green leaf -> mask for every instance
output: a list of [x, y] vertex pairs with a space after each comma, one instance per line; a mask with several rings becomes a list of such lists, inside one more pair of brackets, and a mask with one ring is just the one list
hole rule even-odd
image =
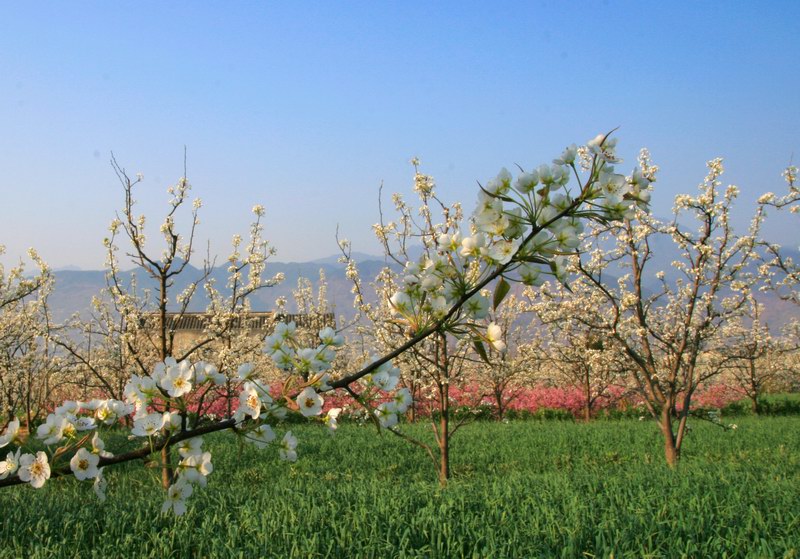
[[493, 308], [495, 311], [510, 291], [510, 287], [509, 283], [502, 276], [496, 286], [493, 299]]
[[482, 359], [482, 360], [488, 364], [490, 364], [488, 356], [485, 348], [482, 341], [477, 338], [473, 339], [473, 344], [475, 349], [478, 354]]

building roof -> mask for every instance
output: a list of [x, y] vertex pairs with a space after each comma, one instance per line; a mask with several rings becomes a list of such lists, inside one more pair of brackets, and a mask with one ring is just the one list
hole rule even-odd
[[[237, 316], [232, 326], [233, 329], [241, 329], [253, 331], [264, 331], [271, 327], [278, 322], [292, 322], [301, 327], [318, 327], [322, 325], [335, 327], [335, 317], [333, 313], [327, 313], [321, 316], [302, 314], [277, 314], [273, 312], [252, 312]], [[176, 313], [166, 313], [167, 325], [169, 330], [176, 331], [203, 331], [211, 316], [206, 313], [187, 312], [182, 314]], [[148, 316], [157, 317], [158, 313], [148, 313]]]

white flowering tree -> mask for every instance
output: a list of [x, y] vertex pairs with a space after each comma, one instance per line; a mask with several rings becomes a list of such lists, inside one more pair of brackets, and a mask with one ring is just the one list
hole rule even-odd
[[[0, 263], [0, 424], [11, 421], [16, 411], [21, 411], [28, 425], [32, 424], [45, 410], [50, 397], [60, 386], [64, 379], [60, 374], [62, 362], [54, 352], [50, 337], [51, 323], [47, 301], [53, 287], [53, 277], [51, 271], [35, 251], [29, 250], [29, 258], [37, 270], [32, 276], [27, 276], [25, 263], [21, 262], [6, 273], [5, 268]], [[4, 247], [0, 246], [0, 257], [4, 252]]]
[[[532, 284], [549, 275], [564, 281], [568, 254], [576, 251], [585, 218], [604, 222], [619, 218], [633, 206], [646, 205], [648, 193], [637, 184], [611, 192], [602, 188], [604, 182], [626, 180], [614, 171], [616, 140], [600, 135], [581, 150], [571, 145], [554, 161], [520, 173], [516, 180], [506, 168], [481, 188], [468, 232], [462, 230], [461, 205], [447, 206], [436, 197], [433, 180], [416, 169], [414, 189], [421, 202], [416, 213], [398, 194], [392, 198], [399, 218], [374, 226], [387, 256], [403, 267], [397, 275], [387, 268], [377, 280], [379, 297], [389, 319], [369, 307], [356, 278], [356, 305], [369, 315], [378, 332], [387, 332], [384, 343], [392, 349], [388, 354], [394, 358], [411, 349], [415, 383], [422, 381], [433, 387], [438, 417], [435, 422], [435, 449], [396, 430], [392, 431], [425, 449], [438, 469], [440, 483], [445, 484], [450, 475], [449, 458], [449, 439], [462, 423], [450, 421], [450, 387], [462, 374], [464, 345], [449, 341], [469, 339], [476, 353], [491, 364], [487, 347], [501, 353], [507, 350], [500, 325], [488, 319], [491, 307], [496, 311], [510, 291], [512, 280]], [[395, 405], [390, 402], [380, 409], [381, 424], [392, 429], [396, 423]], [[415, 260], [408, 257], [413, 245], [422, 245], [422, 255]], [[493, 296], [484, 291], [491, 285], [495, 286]], [[575, 162], [580, 152], [583, 164]], [[350, 261], [347, 270], [354, 273]]]
[[511, 405], [524, 389], [531, 386], [540, 376], [542, 368], [542, 341], [539, 330], [533, 318], [532, 308], [525, 298], [511, 293], [505, 300], [501, 306], [490, 314], [490, 320], [499, 326], [502, 333], [500, 338], [501, 344], [487, 345], [485, 359], [474, 360], [470, 367], [469, 380], [477, 383], [485, 390], [493, 405], [498, 420], [502, 420]]
[[[721, 326], [745, 312], [750, 291], [757, 278], [747, 271], [757, 257], [755, 247], [760, 221], [758, 213], [746, 235], [737, 236], [730, 227], [730, 214], [738, 190], [732, 185], [721, 191], [722, 160], [708, 162], [709, 171], [696, 196], [682, 195], [675, 198], [673, 222], [663, 223], [641, 212], [631, 211], [624, 221], [589, 237], [591, 254], [583, 261], [575, 262], [583, 283], [603, 301], [604, 313], [594, 313], [595, 321], [589, 325], [597, 335], [612, 338], [631, 362], [630, 380], [644, 400], [648, 410], [663, 434], [666, 461], [671, 466], [677, 465], [685, 437], [693, 395], [702, 384], [720, 372], [720, 368], [700, 364], [704, 352], [713, 351], [720, 342]], [[680, 253], [672, 263], [669, 277], [663, 270], [650, 271], [654, 244], [657, 239], [669, 239]], [[642, 173], [636, 172], [624, 184], [646, 183], [656, 171], [644, 152], [641, 158]], [[613, 249], [604, 248], [610, 240], [604, 234], [616, 241]], [[647, 283], [655, 279], [655, 287]]]
[[[327, 298], [327, 280], [323, 269], [319, 269], [316, 291], [313, 283], [309, 278], [299, 277], [296, 288], [292, 290], [292, 297], [297, 315], [302, 321], [298, 330], [298, 341], [305, 346], [313, 345], [316, 340], [317, 333], [327, 327], [336, 328], [335, 316]], [[337, 331], [343, 331], [350, 325], [343, 320], [339, 320], [342, 325]], [[278, 305], [279, 314], [287, 315], [285, 305]]]
[[[186, 235], [179, 232], [177, 222], [183, 209], [189, 202], [190, 185], [185, 176], [167, 190], [170, 197], [168, 210], [159, 230], [162, 242], [161, 252], [157, 257], [145, 235], [146, 217], [135, 213], [134, 191], [143, 180], [141, 174], [132, 180], [113, 158], [112, 164], [123, 189], [124, 205], [121, 214], [110, 226], [110, 236], [103, 241], [107, 251], [107, 290], [93, 302], [94, 312], [89, 321], [75, 319], [63, 329], [65, 333], [56, 340], [71, 359], [75, 369], [94, 380], [90, 385], [116, 402], [123, 400], [129, 380], [140, 375], [148, 376], [154, 365], [170, 358], [182, 362], [215, 342], [220, 370], [228, 385], [238, 366], [260, 349], [260, 339], [246, 347], [245, 338], [234, 326], [242, 324], [249, 310], [248, 297], [257, 290], [280, 281], [280, 276], [265, 281], [263, 276], [267, 259], [272, 251], [262, 236], [264, 208], [256, 205], [247, 244], [239, 236], [234, 236], [232, 252], [227, 259], [228, 278], [224, 293], [219, 290], [211, 277], [213, 262], [205, 261], [200, 277], [192, 278], [181, 292], [176, 294], [173, 288], [178, 277], [189, 274], [199, 210], [202, 204], [199, 199], [192, 200], [188, 218], [190, 224]], [[204, 319], [204, 334], [182, 348], [176, 344], [175, 327], [201, 289], [209, 300]], [[120, 235], [128, 239], [130, 247], [126, 254], [155, 285], [155, 293], [139, 287], [135, 275], [129, 282], [121, 269], [118, 256]], [[162, 452], [163, 482], [166, 488], [172, 476], [170, 451], [166, 447]], [[205, 401], [207, 389], [196, 398], [200, 407]], [[239, 363], [231, 371], [233, 358]]]
[[[782, 250], [780, 246], [774, 243], [764, 242], [768, 256], [763, 267], [762, 272], [767, 287], [776, 291], [784, 299], [800, 306], [800, 292], [797, 288], [800, 284], [800, 264]], [[779, 210], [787, 210], [796, 215], [800, 210], [800, 190], [797, 185], [798, 167], [791, 165], [782, 172], [789, 191], [784, 196], [777, 196], [771, 192], [764, 195], [758, 200], [763, 211], [770, 207]]]
[[[381, 221], [373, 227], [387, 258], [393, 264], [382, 269], [373, 285], [378, 300], [374, 303], [367, 303], [355, 264], [349, 256], [349, 245], [341, 243], [350, 278], [354, 280], [355, 305], [365, 322], [358, 331], [368, 339], [373, 351], [379, 353], [391, 352], [408, 340], [409, 330], [422, 324], [410, 324], [405, 317], [410, 313], [417, 314], [422, 321], [434, 321], [447, 311], [446, 285], [447, 249], [439, 246], [438, 242], [459, 242], [462, 223], [462, 209], [459, 203], [448, 206], [437, 197], [433, 179], [419, 171], [419, 162], [415, 160], [414, 190], [419, 199], [417, 211], [398, 194], [391, 196], [397, 219], [385, 223], [381, 208]], [[395, 401], [377, 401], [376, 416], [380, 425], [424, 450], [434, 464], [440, 483], [444, 486], [450, 477], [450, 440], [466, 420], [466, 415], [453, 422], [451, 390], [466, 381], [468, 355], [471, 351], [471, 338], [454, 334], [442, 327], [394, 359], [397, 375], [370, 375], [364, 388], [378, 387], [387, 391], [402, 386]], [[411, 437], [397, 426], [399, 414], [408, 414], [415, 418], [422, 412], [430, 418], [435, 444]], [[416, 284], [417, 290], [426, 289], [419, 311], [413, 309], [414, 303], [406, 290]], [[481, 319], [487, 316], [489, 299], [483, 291], [474, 297], [482, 307], [472, 319]], [[415, 258], [411, 253], [419, 250], [422, 256]], [[357, 401], [363, 401], [363, 396], [354, 392]], [[469, 324], [473, 328], [479, 328], [477, 320]], [[412, 399], [418, 403], [409, 409]]]
[[[29, 250], [28, 255], [31, 260], [38, 268], [38, 272], [32, 276], [26, 275], [24, 262], [6, 271], [5, 267], [0, 261], [0, 310], [5, 312], [7, 308], [33, 295], [52, 281], [52, 273], [47, 265], [34, 250]], [[0, 256], [5, 254], [5, 246], [0, 245]]]
[[[796, 262], [790, 255], [777, 244], [763, 241], [767, 252], [761, 272], [765, 282], [764, 288], [774, 290], [784, 300], [800, 305], [800, 263]], [[779, 210], [787, 210], [794, 215], [800, 212], [800, 190], [797, 185], [798, 167], [791, 165], [783, 171], [783, 177], [787, 185], [787, 192], [782, 196], [777, 196], [773, 193], [767, 193], [758, 200], [765, 215], [768, 208], [773, 208]], [[790, 363], [786, 371], [797, 373], [792, 358], [800, 347], [800, 322], [795, 319], [785, 326], [783, 343], [792, 351], [788, 352], [784, 349], [784, 362]]]
[[[500, 328], [481, 319], [491, 304], [497, 308], [509, 290], [505, 276], [517, 272], [524, 278], [541, 272], [563, 278], [566, 266], [560, 255], [572, 245], [584, 219], [605, 221], [620, 217], [620, 209], [644, 203], [643, 192], [633, 188], [609, 196], [599, 185], [613, 175], [616, 141], [601, 134], [584, 148], [588, 163], [584, 174], [574, 162], [579, 149], [572, 145], [554, 162], [520, 174], [516, 180], [505, 170], [481, 189], [473, 229], [467, 234], [455, 230], [425, 241], [436, 250], [436, 257], [405, 263], [403, 281], [389, 302], [406, 340], [383, 355], [335, 377], [328, 371], [344, 339], [331, 328], [324, 328], [311, 348], [300, 344], [295, 323], [279, 324], [265, 342], [267, 353], [286, 374], [280, 393], [272, 393], [257, 378], [255, 367], [246, 363], [238, 367], [239, 401], [233, 417], [214, 420], [204, 417], [188, 422], [188, 404], [198, 391], [226, 380], [213, 365], [178, 360], [168, 354], [146, 374], [132, 376], [124, 391], [125, 400], [68, 401], [55, 410], [33, 436], [55, 451], [37, 450], [13, 420], [0, 437], [0, 447], [11, 446], [11, 451], [0, 465], [0, 487], [26, 483], [39, 489], [52, 477], [72, 475], [81, 480], [93, 480], [98, 495], [105, 495], [104, 467], [160, 454], [164, 465], [170, 449], [176, 449], [180, 459], [162, 480], [168, 483], [163, 510], [181, 514], [186, 510], [186, 499], [198, 488], [204, 486], [213, 470], [210, 453], [203, 449], [202, 435], [229, 429], [258, 447], [275, 446], [282, 459], [296, 460], [298, 440], [288, 431], [280, 438], [273, 428], [289, 412], [320, 421], [335, 429], [338, 411], [333, 409], [323, 418], [324, 393], [340, 389], [348, 391], [369, 407], [380, 426], [392, 428], [405, 407], [411, 405], [407, 394], [397, 388], [399, 371], [391, 361], [428, 339], [446, 334], [469, 340], [480, 354], [487, 343], [501, 350]], [[167, 254], [157, 261], [134, 250], [133, 255], [165, 285], [181, 265], [174, 257], [192, 251], [180, 243], [170, 218], [161, 229], [168, 243]], [[140, 449], [113, 455], [106, 449], [100, 432], [128, 415], [134, 420], [130, 435], [142, 441]], [[118, 225], [137, 246], [143, 246], [142, 219], [133, 218], [129, 202], [125, 217]], [[183, 180], [175, 191], [176, 201], [184, 198], [187, 184]], [[480, 293], [491, 284], [496, 285], [492, 302]], [[163, 319], [161, 333], [168, 333]], [[156, 298], [163, 309], [163, 297]]]
[[[92, 310], [89, 317], [73, 316], [66, 323], [56, 326], [53, 330], [53, 342], [61, 349], [70, 372], [71, 381], [81, 399], [88, 400], [95, 394], [101, 393], [111, 398], [122, 399], [124, 387], [132, 373], [138, 366], [135, 358], [140, 352], [131, 351], [128, 347], [135, 346], [136, 336], [132, 335], [125, 316], [115, 306], [116, 299], [108, 297], [106, 293], [93, 297], [91, 305]], [[146, 300], [141, 300], [141, 312], [145, 313]]]
[[721, 334], [724, 341], [717, 353], [709, 358], [721, 360], [725, 375], [726, 382], [743, 392], [751, 402], [751, 409], [754, 414], [759, 414], [762, 410], [761, 400], [764, 393], [771, 389], [785, 387], [794, 372], [789, 358], [794, 349], [793, 345], [788, 337], [774, 336], [762, 319], [763, 306], [751, 296], [748, 302], [747, 312], [724, 325]]
[[592, 288], [591, 284], [578, 280], [570, 285], [569, 289], [560, 284], [552, 285], [547, 281], [539, 290], [530, 289], [526, 292], [532, 299], [532, 307], [541, 322], [539, 360], [541, 364], [540, 379], [554, 384], [580, 388], [583, 395], [583, 419], [589, 422], [600, 399], [612, 397], [612, 388], [627, 389], [630, 361], [612, 337], [608, 336], [595, 326], [603, 322], [606, 309], [603, 293]]
[[[257, 205], [252, 208], [253, 218], [246, 244], [240, 235], [235, 235], [232, 240], [232, 249], [226, 260], [227, 276], [225, 288], [219, 290], [212, 278], [205, 281], [203, 287], [209, 302], [205, 311], [203, 336], [175, 352], [183, 359], [194, 358], [215, 363], [219, 373], [226, 378], [224, 386], [216, 390], [223, 393], [227, 401], [227, 417], [232, 416], [231, 397], [237, 396], [237, 371], [242, 363], [252, 363], [262, 368], [270, 362], [263, 354], [263, 341], [266, 334], [254, 335], [251, 330], [255, 320], [251, 313], [250, 297], [258, 290], [276, 285], [284, 280], [283, 274], [279, 273], [269, 278], [265, 277], [267, 259], [276, 252], [263, 237], [263, 220], [265, 213], [264, 206]], [[275, 325], [275, 316], [261, 324], [259, 330], [268, 330]], [[197, 405], [201, 408], [203, 403], [202, 399]]]

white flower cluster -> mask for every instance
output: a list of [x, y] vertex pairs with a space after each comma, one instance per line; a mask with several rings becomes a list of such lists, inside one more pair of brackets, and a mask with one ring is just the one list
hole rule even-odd
[[[272, 335], [265, 339], [265, 351], [272, 359], [280, 369], [297, 372], [303, 375], [318, 375], [331, 368], [331, 364], [335, 356], [335, 348], [343, 345], [344, 339], [329, 327], [324, 328], [319, 332], [320, 344], [315, 348], [298, 348], [299, 341], [297, 327], [293, 321], [288, 323], [278, 323]], [[323, 388], [325, 375], [320, 375], [319, 388]]]
[[[65, 445], [61, 448], [72, 449], [79, 447], [69, 462], [71, 471], [78, 480], [94, 480], [94, 489], [100, 499], [105, 499], [105, 482], [102, 468], [98, 468], [100, 458], [113, 456], [105, 450], [105, 444], [96, 431], [91, 438], [83, 435], [79, 440], [79, 433], [96, 429], [101, 425], [111, 425], [133, 412], [133, 407], [123, 402], [111, 399], [85, 402], [77, 401], [66, 401], [47, 417], [45, 422], [37, 428], [36, 437], [46, 445]], [[15, 452], [8, 453], [5, 461], [0, 462], [0, 480], [16, 473], [21, 481], [28, 483], [35, 488], [42, 488], [51, 475], [51, 466], [47, 454], [43, 451], [22, 454], [19, 447]], [[21, 447], [20, 424], [18, 420], [12, 420], [0, 440], [0, 449], [12, 443]], [[89, 447], [82, 447], [83, 442], [88, 442]]]
[[[437, 241], [441, 250], [450, 252], [433, 259], [423, 256], [418, 263], [406, 263], [403, 275], [403, 288], [393, 294], [389, 300], [390, 309], [396, 316], [410, 325], [413, 331], [419, 331], [445, 316], [467, 290], [469, 284], [466, 280], [470, 273], [473, 259], [486, 256], [480, 249], [485, 248], [485, 236], [480, 233], [463, 239], [457, 234], [440, 236]], [[492, 322], [483, 333], [483, 327], [475, 322], [488, 317], [490, 305], [489, 297], [484, 293], [476, 293], [467, 300], [454, 318], [453, 323], [463, 325], [502, 351], [499, 327]]]
[[497, 324], [486, 329], [475, 321], [486, 318], [489, 308], [489, 299], [477, 292], [460, 309], [456, 309], [464, 296], [483, 284], [482, 280], [501, 268], [503, 274], [514, 272], [523, 283], [534, 286], [542, 283], [545, 275], [551, 275], [561, 282], [565, 282], [569, 262], [568, 255], [574, 253], [579, 245], [586, 218], [605, 221], [632, 217], [637, 207], [645, 208], [650, 199], [650, 174], [638, 168], [628, 177], [615, 172], [612, 163], [620, 162], [615, 153], [616, 140], [600, 135], [588, 142], [585, 152], [593, 157], [589, 175], [583, 182], [575, 162], [579, 149], [573, 144], [550, 164], [543, 164], [530, 171], [522, 171], [516, 179], [505, 167], [481, 189], [473, 216], [471, 235], [464, 235], [450, 223], [438, 226], [439, 232], [434, 239], [423, 241], [436, 247], [436, 255], [424, 254], [419, 261], [406, 263], [400, 288], [389, 298], [390, 308], [397, 318], [407, 323], [413, 334], [449, 316], [452, 321], [444, 327], [469, 332], [475, 337], [503, 351]]
[[184, 417], [170, 405], [169, 398], [183, 398], [195, 390], [224, 384], [226, 379], [213, 365], [203, 362], [192, 364], [185, 360], [178, 363], [173, 357], [168, 357], [165, 361], [157, 364], [150, 376], [132, 375], [123, 392], [127, 402], [135, 411], [133, 416], [134, 424], [131, 433], [137, 437], [151, 437], [159, 435], [165, 430], [177, 430], [183, 427]]
[[[227, 379], [213, 365], [203, 362], [194, 363], [169, 358], [155, 366], [152, 374], [145, 376], [133, 375], [124, 388], [125, 401], [114, 400], [68, 401], [56, 408], [36, 430], [36, 438], [49, 447], [59, 445], [54, 452], [23, 453], [20, 448], [9, 453], [4, 461], [0, 462], [0, 481], [16, 474], [19, 480], [40, 489], [50, 477], [53, 457], [72, 454], [69, 464], [72, 474], [79, 480], [94, 480], [94, 489], [100, 499], [104, 501], [106, 487], [101, 460], [112, 457], [96, 430], [100, 427], [117, 424], [121, 418], [132, 416], [131, 438], [148, 437], [151, 450], [155, 441], [164, 446], [172, 436], [182, 435], [177, 448], [181, 458], [175, 469], [163, 508], [163, 512], [172, 511], [178, 516], [186, 512], [186, 501], [196, 486], [205, 487], [207, 477], [213, 470], [211, 453], [203, 450], [201, 437], [186, 437], [196, 425], [189, 425], [186, 409], [196, 392], [225, 384]], [[249, 418], [263, 420], [270, 416], [280, 419], [286, 416], [287, 408], [274, 402], [263, 385], [255, 378], [253, 364], [243, 364], [238, 371], [238, 379], [241, 383], [240, 405], [234, 417], [239, 421]], [[23, 443], [19, 420], [12, 420], [0, 438], [0, 448], [13, 444], [20, 447]], [[263, 448], [277, 437], [268, 424], [258, 424], [249, 434], [248, 439]], [[288, 431], [279, 445], [279, 455], [286, 460], [295, 460], [297, 440]], [[337, 335], [322, 331], [330, 343], [340, 343]], [[298, 398], [298, 402], [311, 397], [305, 390]], [[300, 411], [307, 415], [314, 411], [307, 406]], [[81, 434], [94, 429], [93, 436]]]
[[406, 388], [397, 389], [400, 378], [400, 369], [387, 362], [380, 366], [372, 373], [362, 378], [361, 383], [363, 390], [361, 395], [364, 402], [380, 402], [374, 409], [373, 413], [382, 428], [393, 428], [399, 421], [399, 415], [405, 413], [414, 402], [410, 390]]
[[[272, 335], [265, 339], [265, 350], [280, 368], [300, 375], [304, 380], [299, 393], [293, 401], [294, 406], [304, 417], [316, 417], [322, 414], [324, 399], [320, 392], [331, 390], [329, 370], [336, 355], [335, 349], [344, 345], [344, 338], [329, 327], [323, 328], [319, 333], [320, 344], [314, 348], [300, 348], [296, 323], [277, 324]], [[359, 403], [369, 409], [382, 426], [387, 428], [398, 424], [398, 415], [406, 412], [412, 402], [411, 392], [405, 388], [397, 390], [400, 371], [388, 361], [360, 380]], [[265, 420], [269, 414], [275, 415], [274, 404], [266, 390], [256, 383], [246, 386], [240, 398], [240, 410], [246, 410], [237, 421], [247, 418]], [[322, 420], [331, 432], [336, 431], [341, 408], [331, 408]], [[284, 439], [281, 444], [281, 458], [296, 460], [295, 439]], [[247, 435], [251, 441], [261, 443], [265, 441], [261, 425]], [[262, 405], [273, 406], [267, 413], [259, 414]], [[270, 442], [275, 438], [273, 434], [266, 442]]]
[[177, 446], [181, 459], [176, 470], [176, 478], [167, 491], [167, 497], [162, 507], [164, 513], [171, 511], [178, 517], [186, 512], [186, 506], [185, 502], [192, 494], [194, 485], [205, 487], [207, 483], [206, 477], [214, 471], [210, 452], [204, 452], [202, 448], [203, 441], [202, 437], [194, 437], [183, 441]]

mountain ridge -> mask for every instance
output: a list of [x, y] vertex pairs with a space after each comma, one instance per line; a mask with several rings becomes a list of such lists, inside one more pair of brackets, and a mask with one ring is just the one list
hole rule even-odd
[[[267, 279], [282, 272], [285, 280], [276, 286], [264, 288], [251, 295], [250, 302], [254, 311], [269, 311], [276, 307], [275, 300], [280, 297], [286, 298], [290, 313], [296, 309], [291, 292], [297, 288], [299, 278], [305, 278], [311, 281], [315, 291], [319, 288], [319, 273], [324, 273], [327, 286], [327, 299], [333, 311], [348, 318], [354, 315], [352, 290], [353, 284], [345, 275], [345, 265], [338, 262], [338, 255], [326, 257], [304, 262], [278, 262], [268, 261], [264, 274]], [[76, 270], [71, 267], [54, 271], [55, 287], [49, 301], [54, 320], [60, 323], [76, 313], [85, 317], [89, 314], [93, 297], [101, 295], [101, 291], [106, 287], [106, 272], [102, 270]], [[793, 318], [800, 318], [800, 310], [794, 305], [779, 298], [776, 293], [757, 293], [757, 299], [766, 307], [762, 319], [776, 329]], [[389, 265], [394, 268], [398, 266], [384, 257], [365, 253], [352, 253], [352, 257], [356, 263], [365, 286], [369, 284], [383, 268]], [[669, 263], [678, 255], [666, 243], [649, 267], [653, 272], [645, 287], [656, 290], [655, 270], [665, 269], [674, 271]], [[202, 277], [202, 270], [189, 264], [185, 272], [175, 278], [175, 284], [171, 289], [170, 308], [176, 308], [175, 298], [189, 283]], [[122, 272], [123, 280], [128, 286], [135, 275], [139, 291], [149, 289], [152, 293], [156, 285], [154, 279], [145, 277], [142, 271], [134, 269]], [[206, 308], [208, 301], [201, 289], [186, 310], [201, 313]], [[227, 282], [227, 271], [223, 265], [212, 269], [211, 277], [222, 291]], [[367, 296], [374, 296], [374, 292], [368, 287]]]

